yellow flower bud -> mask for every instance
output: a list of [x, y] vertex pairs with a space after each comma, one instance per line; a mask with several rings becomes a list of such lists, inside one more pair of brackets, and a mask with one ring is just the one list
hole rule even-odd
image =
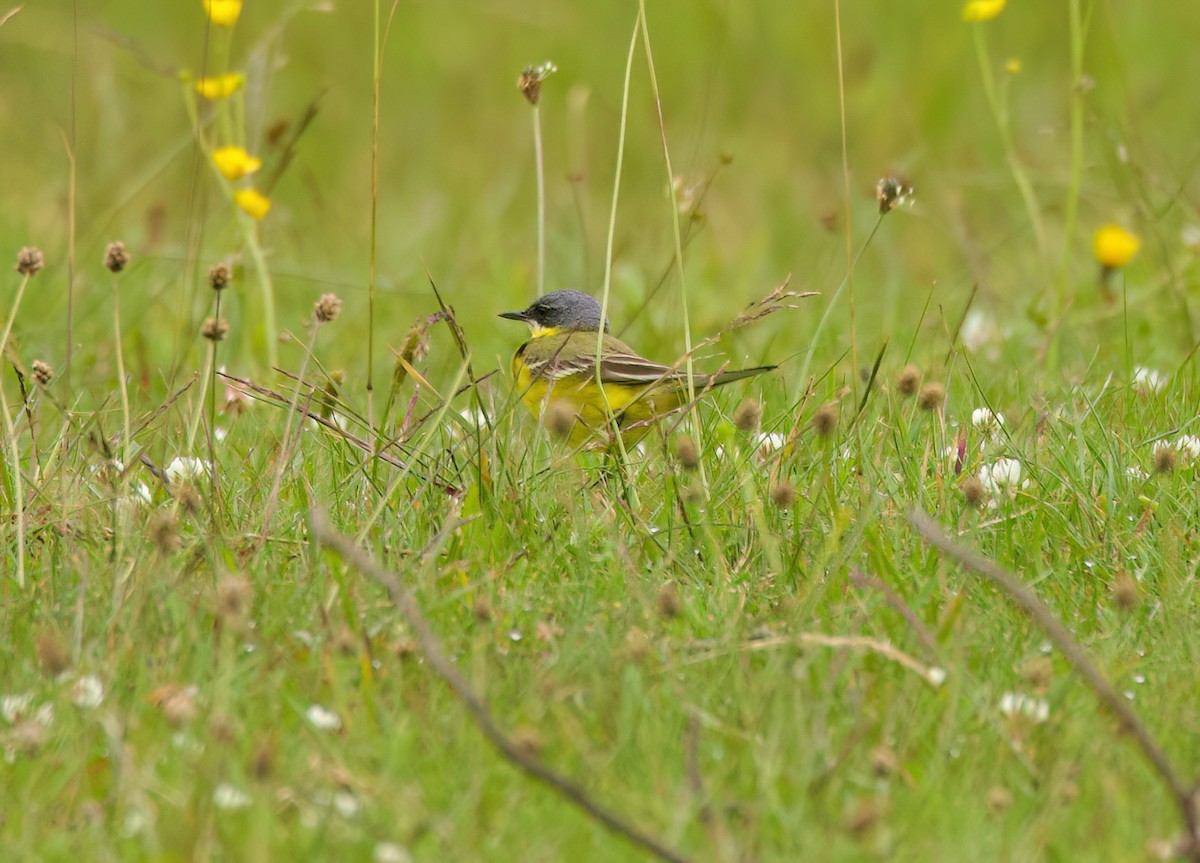
[[221, 26], [232, 27], [238, 19], [243, 5], [242, 0], [203, 0], [204, 9], [206, 14], [213, 23]]
[[241, 89], [245, 82], [245, 76], [240, 73], [228, 73], [217, 77], [203, 77], [196, 81], [196, 90], [203, 98], [215, 100], [229, 97]]
[[1094, 258], [1105, 268], [1114, 269], [1126, 266], [1140, 250], [1140, 240], [1138, 236], [1115, 224], [1107, 224], [1098, 229], [1094, 234], [1093, 243]]
[[262, 162], [259, 158], [249, 155], [245, 149], [235, 146], [217, 148], [212, 154], [213, 160], [219, 172], [228, 180], [232, 181], [256, 172], [262, 166]]
[[270, 209], [271, 203], [269, 198], [256, 190], [251, 188], [235, 190], [234, 197], [237, 206], [257, 221], [263, 219]]
[[987, 21], [995, 18], [1002, 12], [1006, 4], [1006, 0], [970, 0], [963, 6], [962, 17], [964, 21], [972, 22]]

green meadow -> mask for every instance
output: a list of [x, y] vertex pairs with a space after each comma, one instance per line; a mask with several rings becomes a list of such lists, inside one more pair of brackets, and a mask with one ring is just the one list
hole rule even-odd
[[[595, 3], [174, 0], [163, 3], [44, 1], [0, 8], [0, 856], [15, 861], [531, 860], [1110, 861], [1200, 858], [1200, 592], [1200, 146], [1195, 133], [1200, 5], [1106, 0], [917, 3], [652, 0]], [[651, 360], [701, 372], [773, 364], [775, 371], [705, 393], [630, 447], [601, 434], [576, 450], [522, 404], [509, 364], [529, 331], [497, 316], [562, 287], [603, 297], [614, 332]]]

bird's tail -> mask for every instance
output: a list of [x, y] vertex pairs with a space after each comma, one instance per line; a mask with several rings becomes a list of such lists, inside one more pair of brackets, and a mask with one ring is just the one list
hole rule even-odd
[[774, 365], [769, 365], [742, 369], [723, 371], [701, 379], [705, 388], [717, 387], [774, 370], [778, 367]]

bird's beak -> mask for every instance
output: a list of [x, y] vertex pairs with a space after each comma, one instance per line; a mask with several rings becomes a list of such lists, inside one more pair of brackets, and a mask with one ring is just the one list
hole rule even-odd
[[526, 322], [528, 319], [525, 311], [512, 311], [500, 313], [498, 316], [506, 319]]

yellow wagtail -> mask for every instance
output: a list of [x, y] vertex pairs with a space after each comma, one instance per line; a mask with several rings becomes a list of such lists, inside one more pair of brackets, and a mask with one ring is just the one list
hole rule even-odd
[[[609, 332], [599, 304], [591, 295], [575, 290], [558, 290], [543, 296], [523, 311], [501, 313], [499, 317], [526, 322], [531, 330], [531, 338], [516, 351], [512, 366], [517, 389], [529, 410], [539, 418], [552, 403], [564, 403], [569, 414], [563, 430], [571, 446], [579, 446], [594, 437], [601, 438], [610, 429], [609, 414], [615, 417], [626, 446], [635, 446], [657, 419], [683, 405], [687, 398], [687, 372], [647, 360]], [[697, 393], [774, 369], [773, 365], [692, 376], [694, 389]], [[603, 325], [604, 335], [599, 349], [600, 369], [597, 377], [596, 368], [598, 332]]]

